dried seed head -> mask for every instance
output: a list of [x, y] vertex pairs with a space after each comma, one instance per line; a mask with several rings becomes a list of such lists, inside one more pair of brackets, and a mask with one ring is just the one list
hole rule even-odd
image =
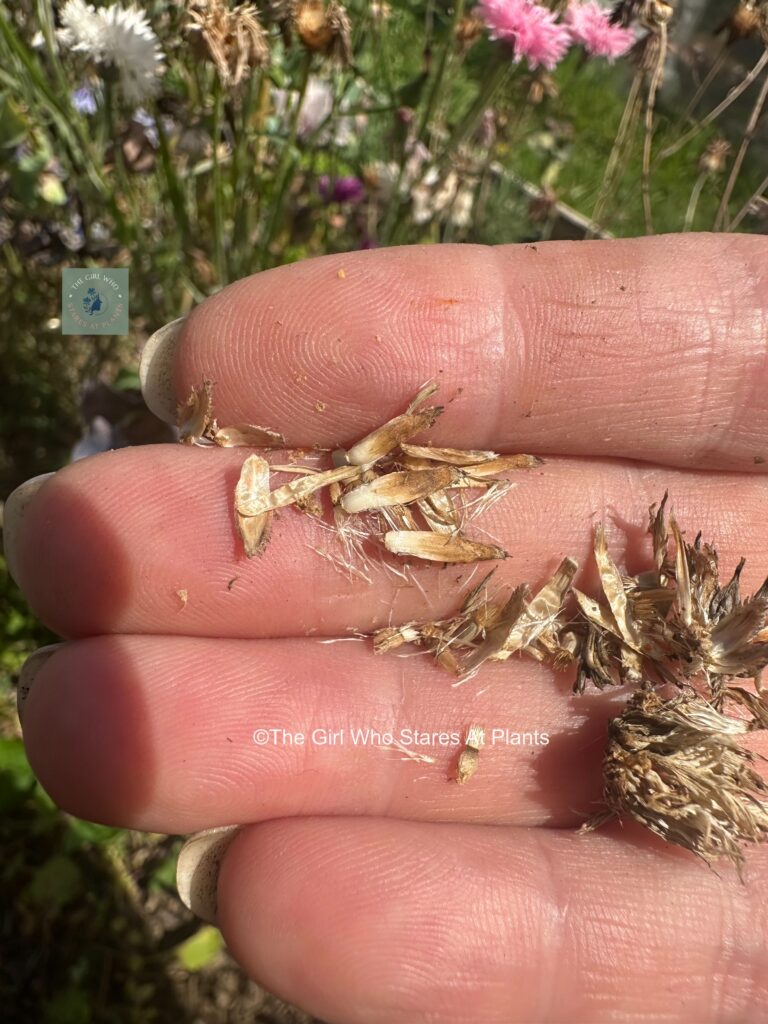
[[302, 43], [308, 51], [326, 56], [342, 66], [348, 66], [351, 62], [351, 26], [345, 7], [336, 0], [331, 0], [327, 3], [323, 0], [298, 0], [295, 7], [294, 18], [294, 25]]
[[739, 746], [736, 738], [748, 730], [745, 722], [722, 715], [710, 704], [691, 693], [683, 693], [668, 701], [646, 689], [634, 694], [623, 713], [609, 724], [609, 740], [604, 762], [604, 796], [608, 810], [583, 826], [586, 832], [611, 817], [629, 815], [657, 835], [698, 855], [711, 865], [719, 858], [727, 858], [740, 868], [743, 862], [742, 844], [762, 842], [768, 837], [768, 807], [764, 801], [768, 786], [753, 767], [755, 755]]
[[727, 140], [719, 138], [711, 141], [707, 146], [703, 152], [699, 162], [699, 172], [714, 175], [722, 173], [725, 167], [726, 159], [731, 149], [731, 144]]
[[458, 49], [462, 54], [467, 52], [478, 40], [481, 36], [485, 28], [485, 22], [480, 18], [473, 14], [462, 17], [458, 22], [455, 29], [455, 37]]
[[268, 63], [269, 55], [266, 35], [258, 20], [256, 8], [248, 4], [241, 4], [231, 8], [222, 0], [194, 0], [189, 10], [186, 31], [191, 38], [198, 40], [204, 54], [211, 58], [223, 87], [235, 89], [249, 77], [254, 68], [263, 67]]
[[430, 531], [394, 530], [384, 534], [385, 548], [394, 554], [432, 561], [451, 563], [460, 563], [507, 558], [507, 553], [500, 547], [471, 540], [459, 534], [447, 535], [438, 534]]

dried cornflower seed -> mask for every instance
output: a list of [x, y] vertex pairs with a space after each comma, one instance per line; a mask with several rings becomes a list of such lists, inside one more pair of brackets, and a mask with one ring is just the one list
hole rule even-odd
[[236, 510], [243, 516], [257, 516], [267, 511], [291, 505], [310, 496], [319, 490], [333, 483], [352, 480], [359, 476], [359, 468], [350, 466], [314, 473], [310, 473], [267, 493], [252, 498], [236, 492], [235, 501]]
[[371, 509], [384, 508], [396, 505], [404, 505], [425, 498], [434, 491], [438, 491], [455, 483], [459, 477], [457, 472], [452, 466], [442, 466], [429, 470], [419, 470], [387, 473], [346, 492], [340, 502], [347, 513], [357, 513]]
[[497, 546], [474, 541], [458, 533], [447, 535], [426, 531], [400, 530], [391, 530], [384, 534], [384, 543], [387, 550], [394, 554], [413, 557], [431, 561], [454, 563], [463, 563], [495, 559], [506, 559], [507, 552]]
[[285, 439], [283, 435], [276, 431], [263, 427], [251, 424], [218, 428], [213, 437], [214, 442], [221, 447], [244, 447], [279, 448], [285, 446]]
[[391, 420], [355, 444], [346, 454], [347, 460], [350, 464], [360, 466], [369, 466], [388, 455], [404, 441], [418, 433], [431, 427], [444, 409], [440, 406], [426, 408], [420, 412], [408, 412]]
[[471, 725], [467, 731], [464, 747], [459, 756], [456, 768], [456, 783], [463, 785], [475, 774], [479, 765], [480, 751], [484, 745], [485, 739], [485, 729], [479, 725]]
[[243, 541], [246, 555], [250, 558], [263, 551], [268, 540], [272, 513], [268, 510], [255, 515], [244, 515], [240, 513], [239, 508], [269, 501], [269, 465], [261, 456], [251, 455], [244, 462], [235, 492], [235, 515], [236, 525], [240, 536]]
[[611, 721], [604, 763], [604, 797], [607, 809], [583, 825], [582, 831], [590, 831], [613, 817], [629, 815], [657, 835], [698, 855], [711, 866], [719, 858], [728, 858], [740, 870], [743, 863], [742, 844], [762, 842], [768, 837], [768, 786], [752, 766], [757, 755], [741, 747], [736, 739], [750, 728], [746, 722], [723, 715], [709, 703], [691, 692], [685, 692], [666, 700], [646, 688], [635, 693], [622, 714]]
[[494, 451], [477, 451], [414, 445], [403, 442], [399, 445], [404, 453], [415, 458], [447, 463], [461, 467], [488, 462], [499, 457]]

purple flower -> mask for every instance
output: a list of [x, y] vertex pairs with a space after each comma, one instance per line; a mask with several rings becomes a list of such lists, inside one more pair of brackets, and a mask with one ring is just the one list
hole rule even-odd
[[318, 187], [321, 196], [325, 202], [348, 203], [356, 203], [365, 198], [365, 187], [362, 181], [354, 176], [343, 176], [335, 180], [332, 187], [328, 175], [322, 175], [318, 180]]
[[95, 114], [97, 109], [97, 102], [94, 92], [87, 86], [84, 86], [74, 91], [71, 96], [72, 103], [74, 107], [79, 113], [90, 115]]

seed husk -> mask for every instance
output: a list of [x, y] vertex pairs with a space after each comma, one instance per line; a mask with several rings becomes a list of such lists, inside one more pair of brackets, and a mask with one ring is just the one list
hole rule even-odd
[[384, 534], [385, 547], [393, 554], [415, 557], [431, 561], [453, 563], [460, 563], [507, 558], [507, 552], [497, 546], [474, 541], [458, 533], [450, 535], [437, 534], [431, 531], [391, 530]]

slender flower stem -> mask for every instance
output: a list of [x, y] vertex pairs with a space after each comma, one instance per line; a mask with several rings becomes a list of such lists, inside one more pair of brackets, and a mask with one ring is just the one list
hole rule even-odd
[[214, 260], [219, 286], [228, 284], [228, 278], [226, 248], [224, 235], [225, 229], [223, 185], [219, 149], [223, 117], [223, 92], [218, 74], [214, 74], [213, 88], [212, 151], [212, 177], [214, 220]]
[[686, 108], [684, 115], [686, 120], [692, 117], [696, 109], [704, 94], [722, 67], [727, 55], [728, 48], [727, 43], [724, 43], [719, 53], [709, 69], [708, 73], [698, 87], [693, 97]]
[[714, 225], [714, 230], [728, 230], [729, 226], [728, 208], [732, 194], [736, 184], [748, 149], [755, 135], [757, 126], [768, 98], [768, 75], [766, 75], [759, 94], [752, 109], [739, 149], [736, 156], [719, 206]]
[[674, 143], [660, 152], [658, 159], [663, 161], [676, 153], [701, 132], [735, 102], [760, 74], [763, 69], [768, 63], [768, 47], [742, 81], [731, 89], [721, 103]]
[[646, 230], [647, 234], [653, 234], [652, 204], [650, 190], [651, 160], [655, 105], [657, 92], [663, 77], [667, 51], [668, 36], [666, 23], [662, 22], [658, 27], [658, 52], [649, 86], [645, 110], [645, 125], [642, 167], [642, 196]]
[[619, 172], [624, 151], [625, 144], [639, 112], [639, 105], [640, 91], [645, 75], [643, 69], [638, 69], [633, 79], [614, 141], [606, 166], [597, 199], [590, 218], [594, 224], [600, 224], [609, 199], [614, 189]]
[[435, 112], [443, 96], [446, 80], [446, 72], [455, 43], [455, 34], [458, 23], [463, 16], [465, 5], [465, 0], [455, 0], [451, 21], [442, 46], [438, 63], [421, 116], [416, 136], [423, 141]]
[[708, 176], [708, 171], [702, 171], [699, 175], [693, 187], [684, 219], [683, 231], [687, 232], [691, 229], [702, 190]]
[[496, 62], [485, 79], [475, 100], [453, 131], [439, 157], [439, 163], [443, 166], [465, 140], [470, 137], [479, 124], [486, 109], [490, 106], [501, 87], [510, 76], [514, 67], [511, 61], [506, 47], [502, 43], [499, 47]]
[[295, 158], [294, 152], [298, 135], [299, 122], [308, 84], [312, 60], [311, 51], [306, 51], [302, 66], [297, 98], [290, 119], [287, 137], [284, 144], [280, 162], [275, 178], [277, 185], [271, 215], [265, 232], [261, 248], [261, 267], [270, 266], [271, 256], [270, 249], [279, 227], [282, 222], [284, 212], [283, 207], [290, 180], [290, 174]]
[[768, 188], [768, 176], [766, 176], [757, 188], [731, 222], [730, 226], [730, 230], [735, 230], [740, 224], [749, 211], [753, 204], [761, 198]]

